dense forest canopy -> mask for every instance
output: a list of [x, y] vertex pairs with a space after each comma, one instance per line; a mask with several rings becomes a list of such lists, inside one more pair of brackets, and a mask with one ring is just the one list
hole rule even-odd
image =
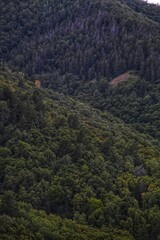
[[[95, 228], [100, 228], [101, 232], [97, 230], [95, 239], [115, 239], [118, 233], [124, 239], [141, 239], [142, 235], [147, 236], [143, 239], [157, 239], [160, 233], [158, 219], [160, 215], [159, 204], [160, 143], [149, 137], [136, 132], [108, 113], [102, 113], [82, 103], [47, 90], [34, 88], [21, 74], [15, 74], [8, 70], [1, 73], [0, 87], [1, 91], [0, 105], [1, 113], [1, 140], [0, 155], [1, 197], [0, 210], [2, 217], [1, 237], [7, 239], [13, 234], [12, 239], [16, 239], [17, 231], [26, 236], [26, 229], [28, 225], [30, 232], [27, 239], [53, 239], [56, 231], [57, 239], [61, 239], [59, 235], [60, 229], [48, 226], [49, 221], [53, 221], [55, 226], [60, 220], [64, 225], [69, 223], [53, 216], [48, 216], [40, 213], [39, 217], [35, 217], [36, 213], [32, 208], [59, 215], [63, 218], [69, 218], [83, 225], [87, 224]], [[93, 231], [81, 226], [85, 239], [89, 238]], [[73, 222], [66, 226], [66, 232], [70, 231], [70, 228], [75, 228], [75, 235], [78, 227]], [[39, 226], [41, 221], [46, 223], [46, 233]], [[52, 238], [46, 238], [47, 234], [51, 234]], [[32, 220], [35, 226], [30, 228]], [[22, 226], [19, 231], [17, 224]], [[37, 234], [42, 237], [36, 238]], [[28, 213], [26, 208], [30, 209]], [[21, 204], [25, 202], [27, 205]], [[75, 239], [83, 239], [82, 237]]]
[[[113, 0], [100, 1], [98, 0], [55, 1], [51, 0], [31, 1], [8, 1], [0, 0], [2, 21], [1, 22], [1, 50], [2, 61], [9, 64], [10, 68], [21, 70], [33, 80], [40, 79], [44, 87], [47, 87], [68, 95], [77, 96], [82, 100], [87, 99], [93, 106], [103, 110], [109, 110], [117, 116], [123, 119], [126, 123], [133, 124], [136, 128], [142, 132], [146, 132], [155, 137], [159, 138], [159, 104], [159, 89], [158, 85], [160, 81], [160, 27], [159, 23], [160, 9], [159, 5], [152, 5], [140, 0]], [[135, 71], [139, 78], [138, 83], [132, 86], [121, 88], [121, 93], [117, 96], [112, 89], [108, 91], [109, 86], [108, 83], [115, 77], [130, 70]], [[127, 96], [129, 93], [129, 104], [123, 100], [123, 91]], [[122, 103], [124, 109], [117, 107], [116, 102]], [[149, 102], [150, 107], [144, 107], [145, 102]], [[126, 88], [130, 90], [126, 93]], [[151, 99], [146, 101], [147, 97]]]
[[141, 77], [153, 82], [159, 81], [160, 75], [159, 57], [160, 39], [160, 28], [159, 24], [132, 10], [124, 4], [120, 4], [117, 0], [112, 1], [108, 0], [104, 1], [94, 0], [67, 0], [56, 1], [50, 0], [36, 1], [8, 1], [8, 5], [5, 0], [1, 0], [1, 10], [2, 20], [1, 25], [2, 29], [1, 46], [2, 44], [1, 52], [4, 60], [7, 60], [13, 66], [25, 71], [29, 76], [33, 76], [37, 74], [52, 73], [52, 82], [58, 75], [66, 77], [69, 73], [76, 77], [77, 81], [84, 79], [84, 81], [92, 80], [98, 77], [105, 77], [109, 79], [128, 70], [139, 70]]
[[[160, 5], [152, 4], [150, 4], [150, 1], [138, 0], [118, 0], [122, 3], [124, 3], [130, 7], [137, 12], [141, 13], [145, 16], [159, 23], [160, 23]], [[155, 1], [157, 4], [158, 2], [158, 0], [157, 1], [157, 3], [156, 0]]]
[[0, 78], [0, 239], [9, 240], [140, 240], [160, 240], [160, 102], [160, 6], [152, 5], [140, 0], [40, 0], [34, 1], [0, 0], [0, 12], [1, 16], [0, 27], [0, 55], [1, 59]]

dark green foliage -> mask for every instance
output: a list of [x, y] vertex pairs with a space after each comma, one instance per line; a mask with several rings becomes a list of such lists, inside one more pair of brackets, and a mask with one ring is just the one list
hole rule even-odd
[[[1, 235], [3, 239], [29, 239], [134, 239], [151, 239], [151, 233], [158, 239], [159, 234], [158, 221], [155, 225], [151, 222], [156, 222], [160, 212], [159, 207], [159, 191], [160, 147], [159, 142], [138, 133], [125, 126], [122, 122], [107, 113], [103, 113], [72, 99], [68, 99], [63, 96], [48, 90], [38, 89], [26, 81], [23, 88], [17, 86], [24, 84], [20, 76], [10, 72], [1, 74], [0, 86], [3, 93], [0, 103], [5, 103], [7, 114], [1, 121], [3, 128], [1, 136], [0, 158], [1, 194], [0, 208], [2, 225], [1, 230]], [[48, 214], [55, 214], [74, 220], [79, 224], [88, 225], [102, 230], [95, 230], [78, 225], [72, 221], [63, 220], [57, 217], [40, 212], [42, 209]], [[26, 208], [21, 202], [32, 205], [35, 210], [25, 210]], [[157, 215], [153, 214], [156, 206]], [[3, 120], [9, 118], [9, 121]]]
[[27, 240], [57, 240], [91, 240], [89, 239], [96, 240], [117, 240], [122, 239], [129, 240], [133, 240], [130, 234], [125, 231], [123, 232], [119, 230], [115, 230], [107, 234], [104, 230], [99, 230], [91, 227], [78, 224], [74, 221], [63, 219], [57, 216], [53, 215], [48, 215], [43, 211], [37, 211], [32, 209], [31, 206], [23, 203], [18, 203], [18, 213], [13, 217], [7, 216], [9, 215], [4, 215], [0, 216], [0, 238], [7, 240], [11, 239], [12, 240], [18, 240], [16, 239], [22, 240], [26, 239]]
[[139, 77], [132, 75], [128, 82], [122, 83], [118, 85], [113, 87], [111, 86], [106, 88], [105, 92], [98, 87], [98, 83], [95, 83], [97, 87], [99, 94], [93, 94], [94, 89], [87, 87], [88, 91], [88, 95], [83, 92], [80, 96], [81, 100], [83, 98], [91, 103], [95, 107], [102, 109], [100, 110], [105, 110], [109, 111], [116, 116], [120, 118], [125, 122], [131, 124], [135, 127], [141, 132], [149, 134], [159, 139], [160, 139], [160, 120], [159, 116], [160, 112], [160, 83], [155, 84], [149, 83], [146, 81], [140, 79]]
[[[160, 47], [160, 33], [159, 6], [147, 4], [139, 0], [40, 0], [34, 1], [0, 0], [1, 23], [0, 52], [2, 66], [0, 72], [0, 239], [9, 240], [73, 240], [160, 240], [160, 142], [160, 122], [159, 118], [160, 108], [160, 67], [159, 63]], [[129, 80], [115, 86], [110, 83], [112, 79], [132, 69]], [[38, 81], [39, 86], [27, 80], [27, 74], [32, 81]], [[89, 107], [88, 103], [100, 110]], [[121, 118], [123, 122], [114, 116]], [[63, 96], [68, 95], [76, 98]]]
[[13, 67], [19, 68], [25, 72], [30, 76], [37, 78], [37, 73], [43, 81], [45, 86], [51, 85], [53, 89], [59, 89], [62, 85], [67, 84], [69, 88], [69, 93], [73, 94], [81, 82], [92, 80], [96, 78], [106, 77], [108, 80], [113, 77], [132, 69], [140, 71], [142, 77], [149, 81], [155, 82], [159, 80], [160, 74], [159, 61], [160, 31], [160, 27], [158, 23], [151, 21], [143, 16], [133, 11], [124, 4], [120, 4], [118, 0], [114, 0], [100, 1], [96, 0], [92, 1], [88, 0], [60, 0], [24, 1], [11, 1], [7, 2], [2, 0], [0, 8], [2, 17], [1, 28], [2, 35], [1, 40], [1, 50], [2, 60], [7, 61]]
[[[93, 106], [102, 110], [108, 110], [128, 123], [133, 123], [136, 128], [142, 132], [147, 133], [159, 139], [159, 91], [160, 69], [159, 59], [160, 45], [159, 6], [154, 5], [150, 5], [143, 1], [139, 0], [114, 0], [100, 1], [80, 0], [74, 1], [70, 0], [60, 1], [46, 0], [38, 1], [7, 1], [1, 0], [0, 6], [2, 18], [1, 25], [1, 51], [2, 61], [7, 63], [13, 68], [17, 68], [28, 74], [34, 80], [40, 79], [43, 86], [60, 92], [68, 95], [77, 96], [82, 100], [89, 101]], [[139, 77], [135, 84], [114, 89], [110, 89], [109, 83], [112, 78], [128, 70], [136, 70]], [[11, 118], [16, 118], [14, 113], [10, 116], [3, 101], [1, 108], [2, 121], [9, 122]], [[37, 104], [36, 108], [43, 107], [41, 103], [39, 105], [39, 96], [32, 96], [37, 99]], [[25, 114], [30, 114], [32, 110], [28, 109]], [[42, 112], [40, 119], [42, 121]], [[29, 120], [31, 125], [33, 122]]]
[[140, 13], [153, 20], [156, 22], [160, 23], [160, 6], [156, 4], [151, 4], [146, 2], [148, 1], [140, 0], [118, 0], [122, 3], [125, 3], [126, 4], [137, 12]]
[[155, 137], [160, 139], [160, 120], [159, 116], [160, 110], [160, 84], [150, 84], [139, 79], [134, 81], [134, 80], [127, 84], [123, 84], [115, 88], [110, 89], [108, 92], [108, 97], [106, 93], [106, 95], [104, 108], [110, 111], [115, 115], [119, 117], [125, 121], [125, 122], [133, 124], [138, 130], [142, 132], [147, 133]]

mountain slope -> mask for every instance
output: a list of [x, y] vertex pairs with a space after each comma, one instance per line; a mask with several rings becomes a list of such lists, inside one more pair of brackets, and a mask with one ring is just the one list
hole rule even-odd
[[148, 1], [140, 0], [120, 0], [121, 3], [125, 3], [126, 4], [134, 10], [139, 13], [141, 13], [147, 17], [155, 21], [156, 22], [160, 23], [160, 6], [156, 4], [152, 4], [147, 2]]
[[[52, 89], [59, 92], [67, 95], [76, 96], [82, 100], [89, 101], [93, 106], [103, 110], [108, 110], [128, 123], [132, 125], [142, 132], [149, 134], [159, 139], [159, 96], [160, 66], [159, 62], [160, 54], [160, 26], [157, 18], [159, 15], [159, 6], [151, 5], [138, 0], [131, 1], [127, 0], [123, 1], [100, 1], [96, 0], [92, 1], [77, 0], [53, 1], [8, 1], [7, 4], [4, 0], [0, 2], [2, 20], [0, 25], [1, 29], [1, 51], [2, 61], [9, 65], [12, 69], [16, 68], [29, 75], [32, 80], [40, 80], [43, 87]], [[127, 84], [122, 88], [117, 86], [116, 90], [111, 88], [109, 83], [113, 79], [131, 70], [138, 75], [136, 82], [129, 86], [130, 91]], [[142, 92], [139, 88], [143, 88]]]
[[[20, 221], [22, 214], [16, 212], [16, 203], [23, 202], [30, 204], [36, 209], [59, 215], [64, 218], [74, 219], [78, 223], [90, 225], [97, 228], [103, 229], [101, 238], [97, 237], [94, 239], [106, 239], [103, 234], [109, 234], [110, 239], [114, 239], [113, 234], [120, 230], [121, 239], [133, 239], [142, 239], [142, 235], [146, 239], [158, 239], [159, 234], [159, 222], [155, 223], [160, 213], [158, 200], [159, 192], [160, 143], [149, 137], [136, 132], [108, 113], [103, 113], [79, 102], [48, 90], [38, 89], [33, 86], [20, 75], [7, 70], [2, 72], [0, 81], [1, 95], [0, 103], [1, 107], [1, 145], [0, 149], [1, 203], [0, 208], [1, 214], [6, 214], [12, 217], [16, 217], [15, 222]], [[7, 199], [15, 199], [12, 207], [8, 209]], [[12, 221], [7, 218], [8, 224], [12, 226]], [[22, 217], [27, 220], [29, 216], [26, 215]], [[48, 226], [45, 231], [50, 231]], [[68, 239], [66, 234], [63, 239]]]
[[[159, 119], [160, 107], [160, 87], [159, 83], [151, 83], [141, 79], [136, 72], [127, 72], [119, 76], [114, 79], [108, 84], [106, 80], [102, 79], [99, 81], [93, 81], [90, 83], [84, 83], [84, 89], [79, 89], [78, 93], [78, 97], [82, 100], [91, 104], [91, 105], [104, 111], [105, 110], [109, 111], [116, 116], [120, 118], [125, 122], [130, 124], [134, 127], [141, 132], [149, 134], [156, 138], [160, 139], [160, 123]], [[65, 86], [62, 87], [65, 89]]]
[[8, 240], [22, 239], [56, 240], [90, 240], [158, 240], [160, 236], [160, 172], [160, 123], [159, 119], [160, 105], [160, 67], [159, 63], [160, 55], [160, 39], [159, 6], [149, 5], [138, 0], [38, 0], [34, 1], [0, 0], [0, 7], [1, 20], [0, 25], [0, 52], [2, 66], [0, 70], [0, 220], [0, 238]]
[[75, 239], [79, 240], [83, 239], [88, 240], [92, 239], [95, 240], [118, 240], [119, 236], [127, 240], [132, 240], [133, 238], [126, 233], [118, 230], [113, 234], [108, 234], [101, 230], [96, 229], [82, 225], [78, 224], [74, 221], [63, 219], [57, 216], [53, 215], [48, 215], [43, 211], [37, 211], [31, 208], [31, 206], [23, 203], [18, 203], [14, 200], [10, 201], [9, 197], [13, 198], [13, 194], [8, 191], [3, 198], [3, 202], [4, 201], [10, 204], [9, 206], [14, 208], [14, 214], [11, 216], [4, 215], [0, 216], [0, 239], [8, 239], [17, 240], [15, 239], [23, 240], [25, 239], [30, 240], [45, 239], [68, 240], [75, 240]]
[[[29, 2], [23, 1], [19, 2], [15, 1], [10, 2], [1, 1], [1, 12], [2, 18], [1, 27], [3, 33], [1, 39], [3, 60], [7, 60], [11, 65], [24, 71], [30, 76], [46, 74], [46, 79], [45, 86], [50, 83], [54, 85], [57, 78], [63, 75], [61, 81], [68, 82], [68, 78], [76, 81], [77, 86], [83, 81], [93, 80], [101, 77], [105, 77], [109, 80], [111, 77], [116, 76], [128, 70], [136, 70], [140, 71], [140, 75], [149, 81], [159, 81], [160, 73], [159, 63], [160, 27], [158, 23], [152, 21], [133, 11], [124, 4], [121, 4], [115, 0], [97, 1], [99, 0], [89, 1], [80, 0], [74, 1], [70, 0], [60, 1], [39, 1], [35, 2], [30, 0]], [[73, 83], [73, 92], [76, 87]]]

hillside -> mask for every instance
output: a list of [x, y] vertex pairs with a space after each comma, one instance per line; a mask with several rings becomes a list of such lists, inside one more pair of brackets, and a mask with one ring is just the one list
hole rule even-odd
[[0, 70], [0, 239], [9, 240], [160, 240], [160, 81], [160, 7], [140, 0], [30, 0], [0, 0], [0, 59], [1, 63]]
[[[40, 80], [43, 87], [58, 91], [66, 95], [77, 96], [81, 101], [85, 100], [100, 109], [109, 111], [135, 127], [142, 132], [149, 134], [159, 139], [159, 92], [160, 70], [159, 58], [160, 56], [160, 27], [158, 18], [159, 14], [159, 6], [151, 5], [139, 0], [112, 1], [108, 0], [104, 1], [95, 0], [91, 1], [81, 0], [74, 1], [70, 0], [60, 1], [12, 1], [7, 1], [1, 0], [0, 5], [2, 19], [0, 27], [1, 31], [1, 52], [2, 62], [9, 65], [11, 69], [17, 69], [24, 72], [32, 80]], [[135, 84], [123, 86], [123, 88], [111, 89], [108, 83], [129, 71], [135, 72], [139, 79]]]
[[89, 102], [93, 106], [104, 111], [106, 110], [110, 112], [114, 115], [120, 118], [125, 122], [136, 128], [140, 132], [146, 133], [156, 138], [160, 139], [160, 84], [148, 82], [143, 79], [141, 79], [137, 73], [130, 71], [132, 72], [127, 72], [112, 79], [109, 85], [105, 78], [98, 81], [93, 81], [89, 83], [85, 83], [83, 90], [81, 89], [77, 92], [78, 98], [86, 102]]
[[[56, 223], [63, 220], [37, 212], [39, 218], [35, 216], [35, 211], [31, 209], [43, 210], [48, 214], [56, 214], [62, 217], [71, 219], [80, 224], [89, 225], [95, 228], [101, 229], [101, 232], [97, 230], [95, 239], [143, 239], [153, 239], [157, 239], [160, 234], [158, 220], [160, 215], [159, 204], [159, 186], [160, 150], [160, 143], [149, 137], [141, 134], [130, 128], [108, 113], [103, 113], [71, 98], [67, 98], [51, 91], [36, 88], [20, 75], [7, 70], [1, 72], [0, 84], [1, 94], [0, 104], [1, 116], [1, 139], [0, 156], [1, 196], [0, 211], [2, 215], [1, 220], [7, 222], [1, 229], [3, 238], [8, 240], [10, 235], [14, 240], [18, 230], [30, 239], [45, 239], [51, 234], [50, 239], [55, 239], [52, 234], [57, 229], [57, 235], [57, 239], [70, 239], [68, 233], [64, 234], [64, 231], [71, 232], [70, 228], [74, 228], [74, 233], [80, 231], [76, 239], [90, 239], [94, 230], [86, 227], [75, 225], [77, 223], [64, 221], [65, 230], [50, 226], [50, 220]], [[31, 213], [26, 213], [26, 206], [21, 203], [27, 203]], [[44, 229], [40, 229], [41, 222], [45, 221]], [[16, 229], [19, 222], [22, 226], [21, 230]], [[32, 234], [39, 234], [40, 238], [32, 237]], [[25, 231], [28, 223], [29, 231]], [[30, 225], [33, 220], [34, 228]], [[80, 236], [84, 230], [84, 237]], [[121, 238], [116, 238], [119, 234]]]
[[151, 4], [146, 1], [142, 0], [118, 0], [122, 3], [126, 3], [125, 4], [130, 7], [137, 12], [142, 14], [148, 18], [153, 20], [154, 21], [159, 23], [160, 25], [160, 6], [155, 4]]
[[108, 81], [112, 78], [129, 70], [136, 70], [140, 72], [140, 76], [151, 82], [159, 81], [160, 75], [159, 60], [160, 32], [160, 28], [159, 24], [134, 11], [125, 4], [121, 4], [118, 0], [108, 0], [104, 1], [94, 0], [67, 0], [55, 1], [51, 0], [33, 1], [7, 1], [1, 0], [0, 11], [2, 17], [1, 26], [1, 54], [3, 60], [9, 62], [10, 65], [24, 71], [30, 76], [45, 75], [41, 77], [45, 86], [51, 85], [58, 90], [61, 84], [68, 83], [68, 79], [72, 81], [71, 91], [75, 92], [76, 89], [82, 82], [105, 77]]

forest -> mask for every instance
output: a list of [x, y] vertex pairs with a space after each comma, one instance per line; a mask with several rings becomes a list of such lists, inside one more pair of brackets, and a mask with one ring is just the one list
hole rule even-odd
[[[1, 119], [0, 124], [1, 128], [0, 151], [1, 200], [0, 204], [1, 220], [1, 239], [17, 239], [18, 233], [24, 239], [120, 239], [140, 239], [158, 239], [160, 214], [159, 201], [160, 183], [159, 179], [160, 163], [160, 142], [151, 137], [137, 132], [109, 113], [94, 109], [88, 105], [50, 90], [38, 89], [29, 81], [24, 78], [22, 74], [12, 72], [7, 69], [1, 71], [0, 85], [1, 95], [0, 101]], [[85, 224], [99, 230], [92, 230], [88, 227], [84, 227]], [[73, 230], [78, 235], [70, 237]], [[42, 224], [44, 228], [40, 229]]]
[[[89, 81], [95, 79], [104, 77], [110, 80], [111, 78], [128, 70], [135, 70], [139, 71], [141, 77], [149, 81], [154, 82], [158, 81], [160, 74], [159, 60], [160, 42], [160, 27], [158, 23], [147, 18], [129, 8], [127, 5], [123, 4], [116, 0], [109, 0], [105, 1], [95, 0], [84, 0], [38, 1], [8, 1], [7, 5], [5, 0], [1, 0], [1, 10], [2, 20], [1, 55], [10, 65], [22, 70], [31, 77], [50, 74], [48, 81], [43, 84], [54, 84], [54, 80], [60, 77], [66, 81], [67, 77], [78, 84], [82, 81]], [[159, 15], [159, 11], [157, 11], [157, 18]]]
[[[160, 99], [160, 6], [137, 0], [42, 0], [32, 1], [0, 0], [0, 12], [1, 16], [0, 27], [0, 55], [1, 59], [0, 74], [0, 239], [7, 240], [138, 240], [160, 240]], [[117, 84], [113, 84], [117, 78], [122, 80]]]

